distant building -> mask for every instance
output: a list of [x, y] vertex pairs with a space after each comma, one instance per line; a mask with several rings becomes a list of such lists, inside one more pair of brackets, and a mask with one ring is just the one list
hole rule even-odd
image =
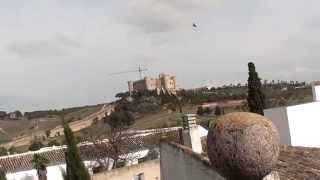
[[12, 112], [13, 113], [9, 113], [9, 119], [17, 119], [18, 117], [16, 113]]
[[177, 89], [176, 81], [176, 77], [174, 76], [169, 75], [165, 74], [160, 74], [158, 78], [145, 77], [144, 79], [136, 81], [129, 81], [128, 84], [128, 89], [130, 94], [132, 94], [134, 92], [155, 91], [159, 94], [162, 92], [166, 93], [175, 94]]
[[313, 82], [312, 85], [313, 98], [313, 102], [297, 105], [285, 107], [281, 107], [263, 110], [266, 117], [270, 118], [279, 130], [281, 143], [287, 145], [309, 147], [320, 147], [320, 140], [319, 142], [320, 133], [319, 129], [320, 125], [320, 120], [319, 122], [320, 114], [320, 82]]
[[19, 111], [15, 111], [13, 112], [12, 112], [8, 114], [8, 118], [11, 120], [16, 120], [22, 117], [22, 113]]

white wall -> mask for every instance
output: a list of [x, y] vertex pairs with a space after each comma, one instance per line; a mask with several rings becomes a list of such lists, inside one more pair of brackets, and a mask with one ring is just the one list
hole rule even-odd
[[[21, 171], [12, 173], [9, 173], [6, 175], [8, 180], [38, 180], [37, 174], [36, 170], [32, 169], [32, 170]], [[48, 166], [47, 169], [47, 176], [48, 180], [63, 180], [62, 171], [62, 170], [65, 171], [66, 169], [66, 165], [64, 164], [59, 164], [61, 165], [52, 166]], [[91, 173], [91, 168], [97, 165], [98, 165], [96, 161], [84, 161], [85, 166], [88, 168], [90, 173]], [[109, 165], [109, 168], [110, 170], [113, 164], [112, 159], [111, 162]]]
[[126, 167], [110, 170], [112, 171], [107, 171], [92, 175], [92, 180], [133, 180], [133, 177], [141, 173], [143, 173], [144, 177], [145, 180], [160, 180], [160, 163], [159, 159], [155, 159], [157, 160], [152, 160], [128, 167]]
[[320, 101], [320, 86], [318, 85], [319, 86], [315, 85], [314, 85], [312, 86], [313, 100], [314, 102], [319, 101]]
[[287, 113], [288, 115], [291, 138], [291, 143], [293, 146], [316, 147], [320, 147], [320, 102], [314, 102], [312, 103], [304, 104], [295, 106], [291, 106], [287, 108]]
[[[7, 175], [7, 179], [10, 180], [38, 180], [37, 174], [36, 170], [29, 170], [25, 171], [22, 171], [14, 173], [8, 173]], [[48, 180], [63, 180], [61, 169], [62, 167], [65, 171], [65, 165], [60, 165], [62, 166], [51, 166], [47, 167], [47, 174]]]
[[289, 125], [287, 114], [287, 108], [285, 107], [278, 107], [280, 108], [275, 108], [264, 110], [264, 115], [272, 121], [277, 128], [279, 132], [280, 136], [280, 143], [282, 144], [291, 145], [291, 141]]
[[320, 102], [313, 102], [310, 103], [293, 106], [277, 108], [272, 109], [268, 109], [264, 111], [267, 118], [271, 119], [278, 129], [280, 134], [281, 143], [294, 146], [313, 147], [320, 147]]

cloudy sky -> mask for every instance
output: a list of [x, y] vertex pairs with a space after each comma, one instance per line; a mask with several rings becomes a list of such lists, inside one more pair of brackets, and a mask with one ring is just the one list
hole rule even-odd
[[[140, 65], [149, 69], [145, 75], [155, 75], [162, 72], [176, 74], [180, 87], [193, 87], [210, 83], [217, 84], [245, 82], [247, 78], [247, 61], [254, 61], [262, 79], [304, 80], [309, 81], [319, 79], [320, 73], [320, 13], [319, 9], [320, 1], [316, 0], [303, 1], [299, 0], [244, 0], [240, 1], [230, 0], [30, 0], [26, 1], [16, 0], [0, 0], [0, 109], [9, 111], [17, 109], [28, 111], [37, 109], [58, 108], [106, 102], [111, 101], [117, 92], [127, 90], [126, 81], [139, 78], [137, 73], [114, 76], [109, 76], [113, 72], [136, 69]], [[192, 27], [193, 22], [197, 24], [197, 28]]]

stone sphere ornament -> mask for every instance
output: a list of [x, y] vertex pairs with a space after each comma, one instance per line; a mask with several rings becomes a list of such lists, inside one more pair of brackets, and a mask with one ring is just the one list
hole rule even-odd
[[228, 180], [261, 180], [272, 171], [273, 166], [277, 163], [279, 154], [279, 146], [280, 140], [278, 131], [271, 121], [265, 117], [257, 114], [240, 112], [242, 113], [231, 113], [223, 116], [213, 123], [209, 131], [207, 139], [208, 153], [209, 158], [214, 169]]

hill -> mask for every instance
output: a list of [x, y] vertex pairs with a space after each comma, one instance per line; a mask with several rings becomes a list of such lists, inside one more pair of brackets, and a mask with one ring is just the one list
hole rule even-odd
[[[96, 122], [95, 119], [101, 119], [106, 112], [110, 113], [114, 108], [123, 109], [131, 112], [135, 119], [135, 123], [129, 128], [134, 130], [139, 129], [149, 129], [167, 127], [180, 126], [182, 122], [181, 117], [183, 113], [197, 113], [200, 107], [215, 104], [222, 105], [224, 113], [239, 111], [247, 111], [246, 97], [247, 87], [239, 84], [237, 85], [231, 85], [208, 89], [197, 89], [183, 90], [178, 92], [177, 96], [167, 95], [163, 94], [159, 95], [155, 95], [149, 92], [135, 94], [129, 98], [126, 92], [115, 102], [103, 109], [103, 105], [86, 106], [67, 109], [59, 111], [37, 111], [22, 120], [8, 120], [0, 121], [0, 143], [6, 143], [6, 147], [15, 146], [22, 146], [25, 151], [33, 140], [40, 137], [44, 144], [50, 141], [55, 140], [63, 142], [61, 122], [62, 122], [61, 115], [69, 122], [72, 129], [77, 132], [78, 138], [86, 138], [88, 132], [93, 133], [97, 133], [104, 123], [103, 121]], [[291, 105], [309, 102], [312, 100], [312, 94], [310, 86], [302, 83], [272, 83], [263, 85], [263, 90], [266, 94], [267, 108], [280, 106]], [[199, 114], [197, 122], [205, 127], [209, 127], [209, 122], [217, 118], [214, 112], [215, 105], [207, 112]], [[239, 104], [232, 102], [245, 102]]]
[[60, 111], [61, 115], [63, 111], [63, 115], [60, 116], [56, 115], [52, 115], [48, 113], [43, 113], [52, 111], [43, 111], [29, 112], [29, 114], [41, 114], [41, 116], [34, 117], [30, 118], [31, 117], [25, 117], [19, 120], [0, 120], [0, 125], [1, 129], [0, 134], [0, 144], [7, 143], [11, 141], [29, 141], [33, 139], [33, 136], [37, 136], [41, 135], [42, 136], [53, 129], [59, 132], [59, 128], [62, 123], [62, 118], [75, 126], [80, 126], [90, 120], [92, 120], [87, 118], [93, 114], [99, 112], [104, 105], [100, 104], [99, 105], [87, 106], [65, 109]]

